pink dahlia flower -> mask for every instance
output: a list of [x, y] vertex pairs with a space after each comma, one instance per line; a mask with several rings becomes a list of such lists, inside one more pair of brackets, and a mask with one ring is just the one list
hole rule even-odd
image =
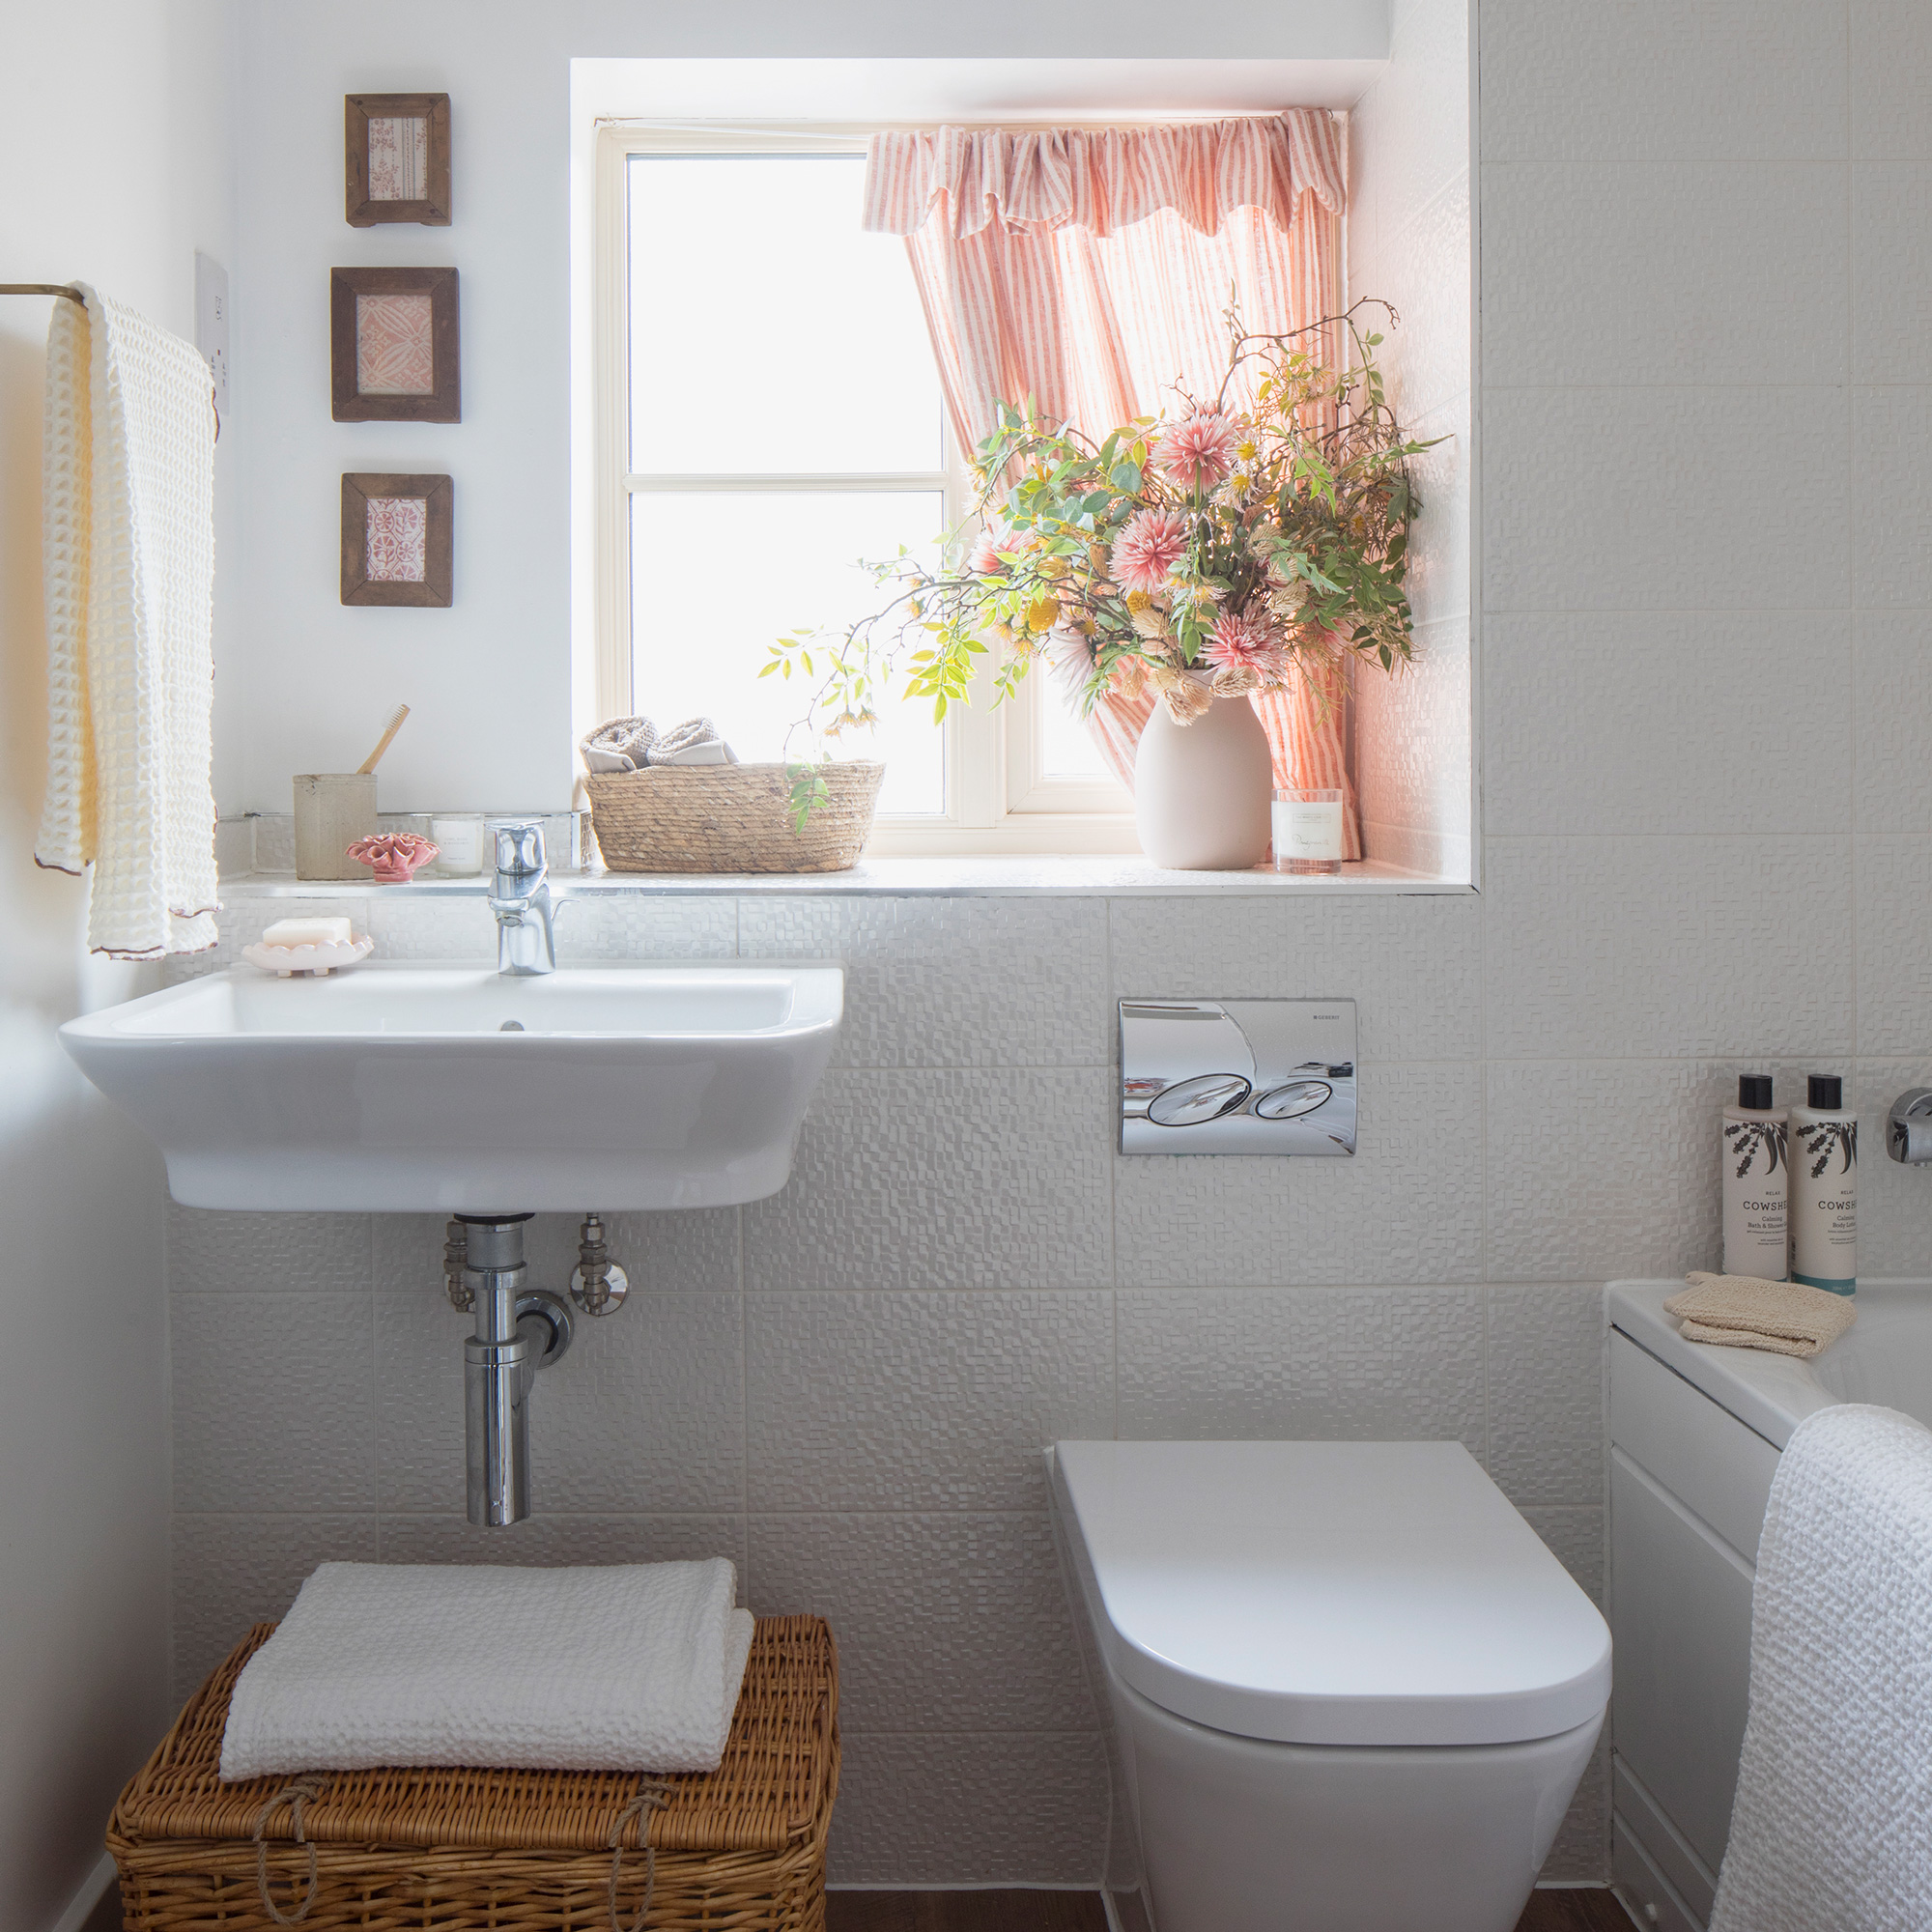
[[1273, 629], [1261, 616], [1225, 611], [1218, 616], [1204, 649], [1208, 661], [1219, 668], [1251, 670], [1261, 677], [1279, 672], [1283, 656], [1281, 643]]
[[1111, 554], [1112, 578], [1124, 591], [1155, 592], [1164, 586], [1171, 573], [1186, 554], [1189, 531], [1187, 519], [1178, 511], [1150, 508], [1139, 511], [1115, 537]]
[[1219, 412], [1197, 411], [1166, 431], [1160, 438], [1153, 453], [1155, 464], [1172, 481], [1196, 494], [1211, 490], [1233, 470], [1240, 432], [1236, 418]]
[[986, 576], [998, 573], [1006, 567], [998, 554], [1006, 542], [1006, 533], [989, 525], [982, 526], [966, 561], [968, 569], [976, 575]]

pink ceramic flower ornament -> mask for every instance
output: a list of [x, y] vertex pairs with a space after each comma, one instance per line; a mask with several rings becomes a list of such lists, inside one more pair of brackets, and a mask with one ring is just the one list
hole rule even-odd
[[346, 849], [346, 857], [372, 867], [374, 881], [384, 883], [409, 883], [415, 869], [432, 862], [439, 856], [440, 848], [436, 843], [415, 834], [401, 833], [376, 835], [356, 841]]

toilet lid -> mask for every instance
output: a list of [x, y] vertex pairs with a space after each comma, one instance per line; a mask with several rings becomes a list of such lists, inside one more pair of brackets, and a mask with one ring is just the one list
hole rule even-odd
[[1068, 1441], [1054, 1449], [1054, 1493], [1110, 1663], [1125, 1684], [1167, 1711], [1221, 1731], [1284, 1742], [1358, 1746], [1498, 1744], [1552, 1736], [1599, 1718], [1610, 1693], [1610, 1634], [1595, 1607], [1461, 1443]]

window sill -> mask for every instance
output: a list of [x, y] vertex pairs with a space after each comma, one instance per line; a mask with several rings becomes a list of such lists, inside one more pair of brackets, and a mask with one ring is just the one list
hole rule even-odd
[[[807, 874], [658, 874], [553, 870], [551, 883], [559, 896], [613, 896], [997, 897], [1029, 896], [1182, 897], [1260, 897], [1351, 895], [1454, 895], [1473, 892], [1470, 882], [1432, 876], [1375, 861], [1347, 865], [1339, 874], [1326, 876], [1280, 875], [1264, 868], [1236, 872], [1169, 871], [1139, 855], [874, 858], [845, 872]], [[382, 897], [483, 897], [488, 888], [483, 878], [431, 879], [379, 886], [370, 881], [299, 881], [288, 873], [245, 872], [222, 877], [223, 900], [296, 898], [318, 900]]]

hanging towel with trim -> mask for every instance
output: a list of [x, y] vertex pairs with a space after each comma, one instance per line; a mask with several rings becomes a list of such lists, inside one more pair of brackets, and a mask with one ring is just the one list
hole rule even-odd
[[211, 782], [213, 416], [210, 367], [192, 346], [82, 283], [85, 305], [56, 300], [48, 338], [43, 467], [43, 564], [48, 649], [49, 749], [46, 792], [35, 857], [40, 866], [80, 874], [93, 866], [87, 943], [92, 951], [136, 959], [203, 950], [215, 944], [214, 806]]

